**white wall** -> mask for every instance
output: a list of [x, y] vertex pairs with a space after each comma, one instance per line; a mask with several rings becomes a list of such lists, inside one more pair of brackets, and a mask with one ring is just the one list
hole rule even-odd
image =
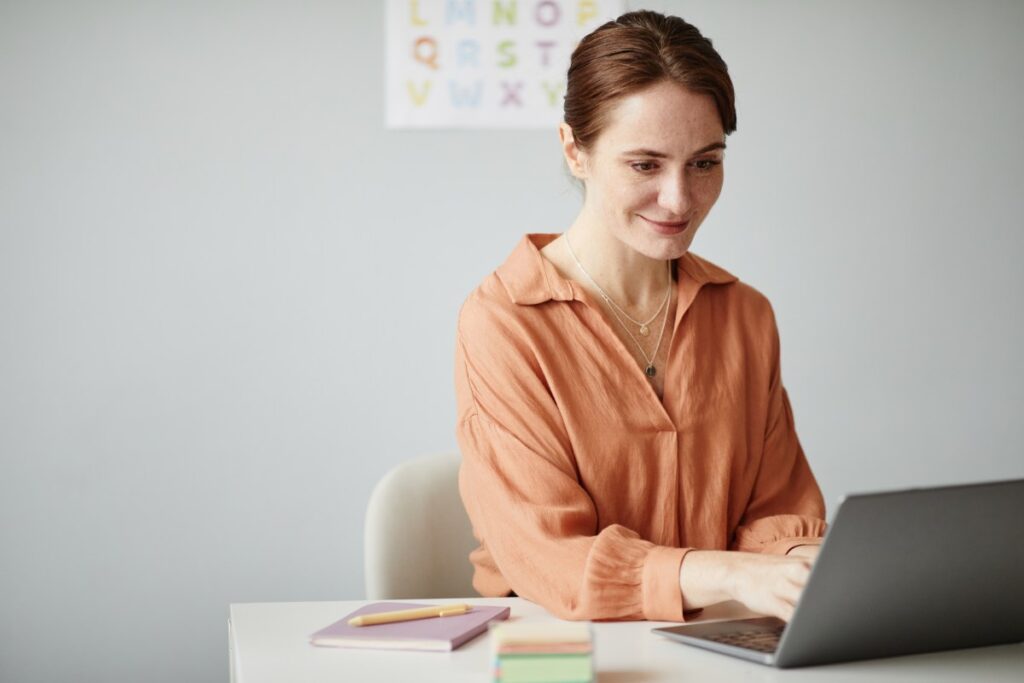
[[[555, 132], [396, 132], [383, 129], [383, 9], [377, 2], [4, 2], [0, 8], [0, 678], [6, 681], [212, 681], [226, 678], [225, 621], [229, 602], [353, 599], [362, 595], [361, 518], [372, 484], [404, 457], [454, 448], [451, 364], [455, 315], [464, 296], [529, 231], [560, 231], [573, 219], [580, 198], [563, 172]], [[844, 491], [1024, 476], [1022, 284], [1024, 117], [1024, 4], [1013, 2], [708, 2], [654, 3], [689, 18], [712, 38], [730, 65], [738, 91], [739, 131], [729, 141], [726, 188], [694, 249], [728, 268], [772, 297], [783, 336], [784, 370], [804, 445], [830, 502]]]

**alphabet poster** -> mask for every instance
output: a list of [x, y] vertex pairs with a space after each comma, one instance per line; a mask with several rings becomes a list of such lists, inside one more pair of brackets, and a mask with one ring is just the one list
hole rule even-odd
[[387, 125], [392, 128], [554, 128], [561, 119], [566, 73], [572, 51], [583, 36], [624, 11], [622, 0], [387, 0], [387, 53], [386, 57]]

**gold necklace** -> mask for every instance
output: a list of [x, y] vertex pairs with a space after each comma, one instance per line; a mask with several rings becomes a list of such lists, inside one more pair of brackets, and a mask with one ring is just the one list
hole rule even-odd
[[[619, 307], [586, 270], [575, 254], [566, 233], [565, 242], [569, 253], [582, 273], [598, 291], [602, 297], [609, 305], [613, 316], [637, 347], [646, 362], [645, 373], [647, 377], [652, 378], [656, 376], [656, 370], [654, 362], [663, 339], [668, 317], [668, 310], [666, 305], [671, 295], [671, 267], [668, 261], [668, 280], [665, 297], [660, 307], [653, 317], [645, 323], [641, 323], [635, 320]], [[620, 312], [633, 323], [640, 326], [640, 336], [648, 336], [647, 327], [660, 313], [664, 308], [665, 312], [657, 344], [652, 355], [648, 357], [642, 346], [622, 320], [616, 311]]]

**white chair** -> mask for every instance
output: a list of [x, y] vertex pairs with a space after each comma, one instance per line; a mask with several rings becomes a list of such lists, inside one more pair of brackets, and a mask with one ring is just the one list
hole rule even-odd
[[478, 545], [458, 492], [458, 471], [460, 460], [459, 454], [445, 454], [417, 458], [400, 464], [385, 475], [375, 487], [368, 505], [365, 526], [364, 553], [366, 599], [471, 597], [477, 595], [471, 584], [473, 568], [468, 555]]

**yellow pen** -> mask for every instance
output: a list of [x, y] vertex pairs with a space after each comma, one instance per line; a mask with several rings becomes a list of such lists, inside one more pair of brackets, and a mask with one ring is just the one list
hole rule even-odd
[[431, 606], [420, 608], [362, 615], [349, 619], [348, 624], [352, 626], [364, 626], [438, 617], [451, 616], [464, 614], [470, 610], [471, 606], [467, 604], [448, 604], [450, 605]]

